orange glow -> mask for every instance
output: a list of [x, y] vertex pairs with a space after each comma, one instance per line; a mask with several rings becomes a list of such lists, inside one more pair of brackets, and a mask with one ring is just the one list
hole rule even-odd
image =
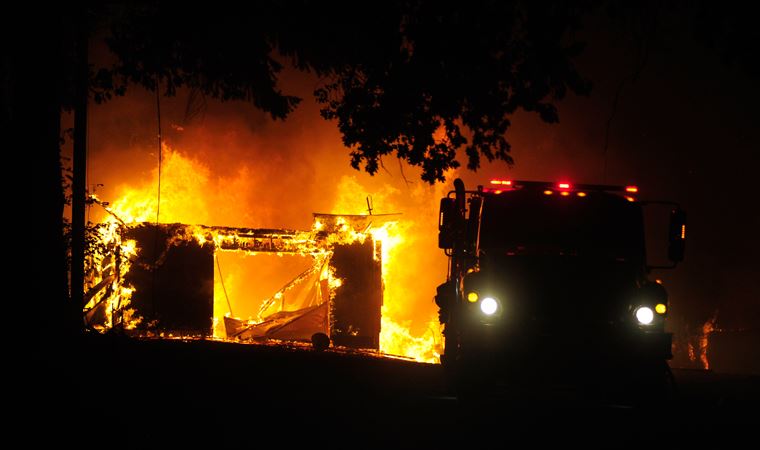
[[633, 197], [629, 196], [625, 196], [626, 200], [630, 202], [634, 202], [636, 200]]
[[577, 195], [579, 197], [585, 197], [587, 194], [584, 192], [578, 192]]
[[496, 194], [500, 194], [504, 191], [500, 190], [497, 190], [493, 192]]
[[625, 191], [631, 193], [637, 193], [638, 191], [638, 187], [636, 186], [626, 186]]
[[684, 223], [681, 227], [681, 231], [680, 236], [682, 240], [684, 240], [686, 235], [686, 226]]
[[512, 185], [512, 181], [510, 180], [503, 180], [495, 179], [490, 181], [490, 183], [494, 185], [501, 185], [510, 186]]
[[564, 191], [560, 193], [562, 196], [569, 196], [570, 194], [569, 192]]
[[561, 189], [570, 189], [571, 185], [568, 183], [559, 183], [558, 186]]
[[546, 195], [552, 195], [553, 193], [553, 191], [549, 190], [545, 190], [543, 193]]

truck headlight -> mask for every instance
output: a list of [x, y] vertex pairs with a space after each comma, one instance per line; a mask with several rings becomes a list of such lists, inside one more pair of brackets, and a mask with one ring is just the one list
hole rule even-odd
[[498, 302], [494, 298], [490, 297], [485, 297], [487, 298], [483, 298], [480, 304], [480, 309], [484, 314], [489, 316], [495, 314], [498, 309]]
[[654, 318], [654, 313], [651, 308], [644, 306], [638, 308], [635, 312], [635, 316], [639, 323], [643, 325], [648, 325], [652, 323]]

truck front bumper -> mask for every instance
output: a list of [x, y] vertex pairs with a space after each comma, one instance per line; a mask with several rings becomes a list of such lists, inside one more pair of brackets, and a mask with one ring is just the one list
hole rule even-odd
[[592, 364], [617, 363], [651, 361], [663, 361], [671, 359], [672, 333], [639, 330], [639, 329], [602, 330], [595, 332], [585, 332], [569, 331], [541, 334], [522, 332], [501, 332], [482, 328], [462, 334], [460, 356], [485, 361], [511, 361], [519, 364], [522, 361], [537, 363], [542, 362]]

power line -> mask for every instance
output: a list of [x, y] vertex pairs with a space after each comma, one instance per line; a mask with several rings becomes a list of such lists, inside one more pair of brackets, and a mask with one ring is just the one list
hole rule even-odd
[[229, 300], [228, 296], [224, 282], [224, 278], [222, 274], [219, 262], [218, 256], [214, 253], [214, 258], [216, 262], [216, 264], [220, 279], [223, 290], [230, 314], [230, 315], [234, 317], [234, 314], [232, 310], [231, 304]]
[[[157, 120], [158, 132], [158, 170], [157, 203], [156, 219], [155, 224], [153, 248], [153, 257], [156, 258], [158, 251], [159, 225], [160, 213], [161, 179], [162, 155], [162, 137], [161, 122], [160, 99], [160, 79], [158, 74], [156, 74], [156, 84], [155, 88], [156, 96]], [[156, 294], [157, 278], [159, 268], [157, 264], [153, 269], [152, 278], [151, 300], [152, 312], [155, 319], [156, 314]]]
[[162, 157], [162, 141], [161, 118], [160, 104], [159, 81], [158, 75], [156, 78], [156, 99], [157, 113], [158, 135], [158, 175], [157, 198], [157, 202], [156, 223], [158, 226], [160, 215], [161, 187]]

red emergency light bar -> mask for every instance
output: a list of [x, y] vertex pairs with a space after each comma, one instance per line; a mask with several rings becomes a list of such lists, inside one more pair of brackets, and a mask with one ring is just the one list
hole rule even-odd
[[[489, 182], [493, 187], [483, 189], [484, 192], [499, 194], [506, 191], [518, 189], [541, 189], [545, 194], [550, 195], [555, 190], [560, 191], [564, 197], [570, 191], [576, 192], [578, 196], [585, 197], [587, 192], [594, 191], [617, 192], [633, 194], [638, 193], [638, 187], [633, 185], [624, 186], [585, 184], [573, 184], [566, 182], [560, 182], [556, 183], [540, 181], [510, 180], [494, 179]], [[633, 197], [627, 194], [626, 198], [630, 201], [634, 201]]]

